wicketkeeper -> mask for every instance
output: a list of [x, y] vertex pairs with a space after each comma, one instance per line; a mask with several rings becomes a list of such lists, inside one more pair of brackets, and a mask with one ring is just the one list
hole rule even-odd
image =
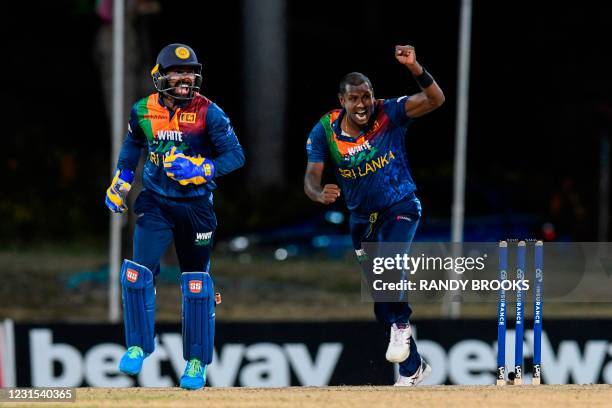
[[120, 362], [119, 370], [130, 375], [137, 375], [141, 370], [144, 359], [154, 351], [155, 279], [160, 270], [160, 259], [173, 239], [181, 270], [183, 355], [188, 364], [180, 380], [180, 386], [187, 389], [198, 389], [204, 387], [206, 367], [212, 360], [215, 325], [215, 296], [210, 271], [210, 251], [217, 223], [213, 207], [213, 192], [217, 178], [235, 170], [244, 164], [244, 153], [227, 116], [217, 105], [199, 93], [202, 82], [202, 67], [192, 49], [184, 44], [170, 44], [162, 49], [151, 72], [156, 92], [136, 102], [131, 109], [127, 135], [121, 150], [114, 177], [106, 195], [106, 205], [112, 212], [121, 213], [127, 212], [126, 197], [134, 180], [134, 174], [143, 148], [147, 148], [147, 158], [142, 177], [143, 188], [134, 205], [137, 221], [133, 242], [133, 260], [124, 260], [121, 272], [122, 297], [127, 351]]

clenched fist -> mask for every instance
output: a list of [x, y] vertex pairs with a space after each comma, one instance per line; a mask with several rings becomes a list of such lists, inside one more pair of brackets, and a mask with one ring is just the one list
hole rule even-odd
[[417, 76], [422, 73], [422, 68], [416, 60], [416, 55], [414, 46], [409, 45], [395, 45], [395, 56], [398, 61], [402, 64], [409, 68], [412, 73]]
[[326, 184], [322, 190], [319, 194], [318, 201], [323, 204], [327, 205], [332, 203], [336, 201], [340, 197], [341, 191], [337, 185], [333, 184]]

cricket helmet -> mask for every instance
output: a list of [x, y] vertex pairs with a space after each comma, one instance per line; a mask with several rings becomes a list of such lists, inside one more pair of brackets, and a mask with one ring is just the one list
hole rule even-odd
[[[202, 76], [201, 74], [202, 66], [199, 62], [195, 53], [192, 48], [184, 44], [175, 43], [165, 46], [160, 52], [156, 60], [156, 64], [151, 71], [154, 85], [157, 91], [166, 96], [179, 100], [191, 100], [200, 89], [202, 82]], [[190, 67], [194, 69], [195, 79], [190, 85], [181, 84], [180, 86], [189, 88], [189, 92], [187, 96], [179, 96], [175, 91], [175, 87], [169, 86], [169, 79], [168, 75], [169, 69], [175, 67]]]

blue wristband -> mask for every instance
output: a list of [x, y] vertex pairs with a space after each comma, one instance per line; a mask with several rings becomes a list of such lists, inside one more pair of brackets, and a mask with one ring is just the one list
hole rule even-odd
[[133, 182], [135, 175], [134, 171], [127, 169], [118, 169], [120, 170], [119, 179], [120, 179], [130, 184]]

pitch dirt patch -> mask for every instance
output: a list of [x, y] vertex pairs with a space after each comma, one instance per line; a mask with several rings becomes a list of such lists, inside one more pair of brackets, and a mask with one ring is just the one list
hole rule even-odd
[[321, 387], [255, 388], [209, 388], [198, 391], [185, 391], [178, 388], [138, 388], [120, 389], [98, 388], [77, 388], [77, 402], [64, 405], [71, 407], [79, 406], [116, 407], [200, 407], [204, 406], [217, 408], [228, 407], [320, 407], [324, 406], [353, 408], [364, 407], [370, 408], [379, 407], [465, 407], [484, 406], [522, 407], [536, 405], [540, 407], [586, 407], [603, 407], [612, 405], [612, 385], [549, 385], [533, 386], [425, 386], [414, 388], [402, 388], [371, 386]]

